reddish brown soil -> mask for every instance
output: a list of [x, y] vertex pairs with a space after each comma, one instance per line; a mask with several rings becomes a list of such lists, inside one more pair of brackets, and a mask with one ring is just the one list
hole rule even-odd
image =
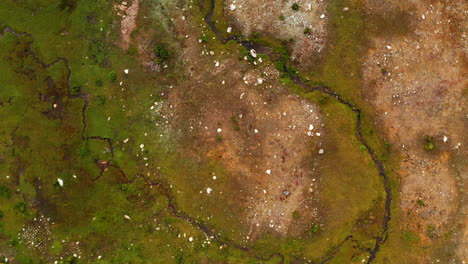
[[[400, 207], [403, 214], [403, 228], [418, 232], [424, 244], [432, 244], [434, 240], [428, 236], [428, 226], [435, 226], [435, 236], [442, 236], [454, 228], [457, 230], [453, 239], [460, 246], [457, 252], [459, 260], [466, 260], [467, 234], [466, 202], [466, 192], [462, 186], [467, 183], [467, 175], [466, 165], [463, 161], [466, 156], [466, 86], [466, 38], [463, 31], [465, 27], [463, 11], [467, 8], [460, 2], [413, 1], [397, 4], [392, 1], [368, 1], [368, 7], [371, 12], [382, 12], [382, 10], [403, 10], [411, 14], [411, 22], [414, 26], [414, 32], [401, 36], [383, 36], [373, 39], [365, 63], [363, 73], [370, 101], [378, 111], [378, 119], [382, 124], [395, 149], [401, 151], [403, 157], [399, 172], [402, 178], [400, 194]], [[424, 150], [424, 135], [434, 137], [435, 151]]]

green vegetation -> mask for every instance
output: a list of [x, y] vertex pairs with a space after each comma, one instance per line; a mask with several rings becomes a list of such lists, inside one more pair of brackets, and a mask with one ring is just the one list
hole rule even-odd
[[89, 155], [90, 153], [90, 151], [87, 144], [85, 143], [87, 142], [85, 142], [81, 144], [77, 150], [77, 155], [80, 157], [85, 157]]
[[424, 145], [424, 149], [428, 151], [430, 151], [434, 150], [435, 146], [433, 141], [433, 137], [431, 136], [426, 136], [428, 135], [424, 136], [424, 141], [425, 141]]
[[321, 105], [324, 105], [327, 101], [327, 97], [323, 96], [320, 96], [317, 101], [319, 101], [317, 102]]
[[72, 94], [76, 95], [80, 93], [81, 91], [81, 86], [75, 86], [73, 87], [72, 88], [72, 92], [71, 90]]
[[100, 95], [99, 94], [96, 98], [97, 104], [101, 106], [105, 104], [106, 102], [106, 98], [104, 96]]
[[388, 72], [387, 68], [381, 68], [381, 71], [382, 75], [388, 75]]
[[104, 83], [102, 80], [103, 79], [99, 79], [95, 81], [95, 85], [98, 87], [103, 87]]
[[[161, 94], [185, 77], [179, 68], [169, 69], [167, 75], [145, 71], [137, 57], [139, 49], [132, 44], [126, 53], [119, 47], [120, 33], [115, 21], [113, 2], [101, 0], [93, 1], [21, 1], [5, 0], [0, 5], [1, 24], [10, 26], [17, 32], [28, 32], [32, 37], [5, 33], [0, 39], [0, 101], [1, 105], [0, 144], [0, 249], [6, 248], [21, 263], [31, 263], [42, 258], [55, 259], [62, 257], [64, 262], [103, 263], [145, 263], [149, 259], [166, 263], [257, 263], [277, 252], [285, 255], [284, 264], [306, 257], [319, 263], [326, 252], [330, 252], [351, 233], [360, 244], [357, 248], [347, 242], [337, 255], [335, 263], [349, 263], [350, 257], [364, 255], [380, 233], [383, 191], [381, 181], [370, 157], [355, 136], [355, 114], [332, 97], [316, 92], [303, 96], [321, 104], [328, 138], [322, 143], [327, 155], [318, 172], [322, 177], [320, 198], [327, 210], [327, 221], [322, 227], [313, 222], [300, 238], [287, 238], [271, 234], [262, 235], [256, 242], [245, 242], [253, 254], [231, 246], [223, 247], [214, 239], [207, 245], [205, 235], [195, 224], [180, 217], [185, 214], [214, 230], [227, 240], [243, 241], [250, 230], [239, 221], [245, 212], [239, 202], [240, 184], [230, 179], [227, 170], [216, 161], [202, 162], [182, 156], [165, 130], [155, 125], [162, 117], [147, 109], [164, 98]], [[355, 10], [342, 19], [339, 11], [348, 1], [332, 1], [334, 50], [328, 52], [317, 73], [309, 76], [312, 81], [325, 83], [352, 101], [360, 103], [357, 79], [362, 32], [361, 14]], [[161, 43], [154, 48], [155, 63], [163, 64], [170, 60], [176, 64], [177, 45], [172, 32], [165, 32], [165, 18], [156, 17], [156, 13], [172, 3], [155, 2], [156, 8], [147, 10], [138, 20], [139, 32], [156, 31], [154, 38]], [[52, 218], [50, 247], [43, 253], [28, 249], [18, 235], [23, 227], [29, 226], [40, 213]], [[287, 41], [272, 40], [262, 34], [254, 33], [249, 40], [274, 47], [274, 60], [284, 83], [293, 86], [292, 78], [299, 73], [290, 60]], [[202, 42], [217, 50], [236, 50], [234, 43], [222, 45], [211, 40], [213, 33], [196, 28]], [[216, 27], [226, 35], [227, 20], [223, 16], [223, 1], [216, 1], [214, 16]], [[82, 261], [69, 256], [69, 244], [81, 241]], [[366, 138], [374, 139], [378, 134], [364, 121]], [[54, 102], [58, 102], [60, 115], [46, 115]], [[240, 131], [239, 119], [233, 114], [231, 121], [235, 130]], [[250, 52], [242, 46], [241, 54], [253, 62]], [[280, 263], [282, 258], [274, 254], [267, 263]], [[121, 77], [116, 73], [131, 68], [131, 74]], [[297, 210], [291, 214], [300, 224], [302, 217]], [[158, 182], [150, 188], [141, 175], [147, 175], [150, 182]], [[46, 67], [59, 56], [68, 59]], [[416, 241], [404, 233], [398, 239]], [[113, 84], [117, 79], [125, 81], [123, 87]], [[56, 178], [64, 179], [65, 185], [60, 187]], [[205, 191], [208, 186], [214, 190], [210, 196]], [[369, 140], [372, 147], [379, 144], [377, 140]], [[296, 11], [300, 8], [296, 2], [291, 8]], [[375, 220], [370, 222], [369, 207]], [[68, 68], [72, 70], [68, 86]], [[215, 139], [220, 143], [223, 139], [219, 134]], [[174, 205], [179, 215], [171, 213]], [[111, 139], [110, 143], [98, 137]], [[102, 254], [103, 260], [95, 260]]]
[[77, 1], [78, 0], [61, 0], [59, 5], [60, 9], [65, 10], [69, 12], [74, 11], [72, 10], [76, 7]]
[[417, 203], [419, 206], [425, 206], [425, 204], [423, 200], [419, 199], [418, 198]]
[[204, 43], [208, 41], [209, 39], [207, 35], [206, 34], [202, 34], [200, 38], [200, 40]]
[[285, 19], [284, 15], [280, 15], [279, 18], [281, 21], [284, 21]]
[[240, 126], [237, 118], [234, 114], [232, 117], [231, 115], [231, 120], [234, 126], [234, 128], [236, 131], [240, 131]]
[[291, 10], [298, 11], [299, 11], [300, 7], [298, 3], [293, 3], [291, 7], [293, 9]]
[[11, 197], [11, 193], [10, 189], [6, 186], [2, 185], [0, 185], [0, 198], [10, 199], [9, 198]]
[[433, 225], [428, 225], [427, 230], [427, 236], [431, 238], [432, 238], [436, 235], [435, 226]]
[[319, 225], [317, 224], [312, 224], [311, 228], [307, 231], [308, 235], [311, 236], [312, 236], [319, 231]]
[[161, 44], [160, 44], [158, 45], [157, 45], [154, 51], [155, 55], [156, 56], [155, 61], [157, 64], [161, 64], [166, 61], [169, 57], [169, 52], [165, 46]]
[[18, 212], [26, 216], [29, 215], [29, 211], [27, 206], [25, 202], [21, 201], [22, 202], [18, 202], [14, 207]]
[[402, 231], [402, 238], [405, 243], [406, 246], [409, 247], [413, 246], [413, 244], [419, 241], [419, 237], [417, 235], [410, 231]]
[[292, 215], [294, 219], [299, 219], [300, 217], [300, 215], [298, 211], [296, 210], [294, 211], [293, 211]]
[[311, 28], [310, 27], [306, 27], [303, 32], [304, 35], [310, 35], [311, 33]]
[[116, 72], [112, 70], [112, 72], [111, 70], [108, 74], [108, 78], [110, 82], [115, 82], [117, 79], [117, 74]]

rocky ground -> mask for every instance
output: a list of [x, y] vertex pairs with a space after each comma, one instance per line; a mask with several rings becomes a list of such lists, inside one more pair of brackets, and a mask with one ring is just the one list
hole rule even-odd
[[[255, 32], [268, 35], [279, 39], [289, 40], [293, 40], [292, 49], [292, 59], [299, 62], [304, 67], [310, 66], [317, 61], [317, 57], [321, 57], [326, 46], [328, 17], [327, 10], [327, 1], [319, 0], [281, 1], [283, 0], [267, 1], [231, 0], [225, 2], [225, 14], [232, 18], [233, 23], [241, 30], [244, 35], [250, 36]], [[292, 6], [296, 4], [297, 8]]]
[[[3, 135], [0, 156], [0, 185], [0, 261], [28, 264], [27, 260], [70, 261], [144, 263], [149, 259], [167, 263], [437, 263], [466, 263], [468, 256], [466, 140], [466, 3], [423, 0], [404, 1], [304, 0], [149, 1], [131, 0], [107, 5], [112, 11], [105, 15], [96, 3], [65, 1], [60, 6], [39, 4], [33, 8], [25, 2], [13, 1], [20, 17], [36, 11], [28, 23], [10, 18], [0, 38], [1, 52], [0, 68], [7, 92], [0, 90], [0, 111], [6, 121], [0, 126]], [[65, 21], [49, 34], [34, 25], [55, 11], [52, 21]], [[274, 55], [270, 56], [234, 40], [218, 39], [219, 35], [232, 37], [237, 34]], [[37, 97], [35, 93], [61, 88], [65, 99], [52, 102], [59, 95]], [[83, 28], [73, 28], [67, 18], [75, 13]], [[208, 16], [215, 9], [216, 22], [211, 25]], [[10, 8], [0, 4], [0, 14], [7, 14]], [[61, 119], [49, 114], [63, 111]]]
[[[402, 156], [399, 173], [401, 177], [400, 198], [399, 204], [403, 215], [403, 226], [417, 232], [426, 244], [432, 244], [430, 237], [443, 235], [456, 228], [456, 235], [453, 239], [457, 241], [459, 259], [466, 259], [467, 238], [466, 213], [467, 200], [465, 187], [467, 171], [463, 161], [466, 157], [466, 89], [467, 85], [466, 74], [466, 18], [463, 11], [467, 7], [461, 2], [440, 2], [412, 1], [408, 3], [399, 3], [387, 1], [376, 2], [370, 1], [366, 4], [370, 12], [379, 12], [383, 10], [404, 10], [410, 14], [411, 32], [405, 36], [377, 37], [371, 39], [363, 69], [367, 99], [377, 109], [377, 122], [381, 124], [393, 145], [401, 152]], [[425, 135], [433, 138], [434, 149], [429, 151], [425, 149]]]
[[[273, 230], [285, 234], [290, 227], [294, 211], [300, 210], [303, 205], [313, 207], [310, 201], [314, 186], [314, 157], [320, 154], [321, 137], [325, 136], [322, 129], [320, 109], [314, 104], [303, 99], [287, 90], [279, 80], [279, 73], [272, 64], [259, 57], [254, 58], [257, 66], [239, 59], [240, 55], [237, 49], [227, 53], [209, 49], [205, 44], [199, 42], [198, 36], [189, 35], [184, 41], [183, 59], [187, 70], [190, 74], [188, 80], [178, 87], [174, 87], [169, 93], [163, 116], [171, 116], [168, 121], [172, 129], [190, 139], [188, 152], [199, 159], [220, 160], [228, 170], [231, 178], [241, 183], [240, 201], [244, 201], [246, 209], [245, 216], [248, 220], [250, 227], [249, 237], [254, 238], [259, 230]], [[182, 20], [178, 20], [180, 34], [190, 34], [190, 27]], [[303, 215], [310, 219], [314, 217], [314, 209]]]

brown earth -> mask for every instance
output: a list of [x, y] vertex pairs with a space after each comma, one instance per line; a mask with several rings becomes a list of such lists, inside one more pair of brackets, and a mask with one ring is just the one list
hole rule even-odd
[[[225, 14], [230, 17], [235, 26], [242, 31], [243, 35], [248, 36], [255, 32], [259, 32], [284, 40], [293, 39], [292, 48], [292, 60], [296, 60], [304, 67], [308, 67], [323, 53], [326, 43], [328, 17], [326, 10], [328, 1], [321, 1], [301, 0], [295, 1], [273, 0], [260, 0], [256, 1], [242, 0], [230, 0], [225, 2]], [[299, 4], [299, 10], [295, 11], [291, 8], [293, 3]], [[310, 33], [304, 34], [306, 28], [310, 28]], [[284, 20], [280, 20], [280, 16], [284, 16]]]
[[[402, 228], [419, 233], [423, 244], [434, 244], [437, 238], [455, 230], [452, 241], [458, 244], [457, 256], [460, 261], [467, 261], [466, 249], [468, 242], [466, 191], [463, 186], [467, 183], [466, 156], [466, 76], [466, 38], [464, 32], [466, 26], [463, 1], [450, 2], [438, 1], [416, 1], [396, 3], [392, 1], [367, 1], [368, 11], [378, 13], [404, 10], [410, 15], [413, 28], [411, 34], [375, 37], [371, 41], [371, 46], [368, 51], [363, 70], [367, 99], [377, 109], [378, 122], [382, 124], [395, 149], [399, 150], [403, 156], [399, 172], [402, 179], [400, 193], [400, 206], [403, 217]], [[424, 136], [433, 136], [435, 148], [432, 152], [424, 149]], [[427, 257], [420, 263], [427, 263], [431, 257]], [[430, 231], [433, 225], [436, 231]]]
[[309, 220], [316, 217], [317, 212], [311, 199], [316, 192], [315, 158], [318, 154], [323, 135], [320, 110], [317, 106], [290, 92], [279, 80], [279, 73], [273, 65], [259, 58], [256, 61], [258, 66], [240, 59], [241, 55], [236, 46], [231, 47], [231, 52], [227, 53], [211, 50], [193, 34], [195, 26], [183, 19], [174, 19], [175, 30], [180, 36], [184, 36], [181, 52], [184, 68], [188, 75], [186, 80], [170, 89], [161, 111], [163, 118], [162, 123], [168, 123], [171, 131], [178, 136], [184, 147], [185, 155], [202, 160], [220, 160], [232, 178], [240, 183], [245, 202], [245, 216], [250, 226], [249, 238], [254, 239], [260, 230], [272, 230], [284, 234], [290, 230], [294, 210], [300, 210], [302, 219]]
[[139, 0], [133, 0], [130, 5], [127, 1], [123, 1], [120, 5], [116, 4], [115, 6], [117, 10], [121, 10], [117, 14], [122, 17], [121, 22], [121, 28], [122, 40], [121, 47], [126, 51], [129, 47], [131, 39], [131, 34], [136, 28], [136, 20], [138, 15], [139, 7]]
[[[468, 235], [466, 209], [466, 192], [463, 187], [467, 182], [465, 161], [466, 153], [464, 132], [466, 127], [466, 47], [464, 8], [463, 2], [452, 3], [416, 0], [397, 4], [393, 1], [366, 1], [369, 14], [405, 13], [405, 22], [411, 25], [411, 32], [404, 34], [376, 34], [371, 40], [363, 67], [364, 95], [377, 111], [377, 120], [395, 149], [403, 155], [399, 171], [401, 177], [400, 202], [403, 229], [417, 232], [425, 245], [434, 245], [437, 239], [454, 231], [450, 241], [458, 245], [457, 258], [465, 262]], [[168, 99], [162, 109], [163, 123], [187, 145], [187, 155], [204, 160], [219, 158], [235, 179], [241, 182], [246, 201], [246, 216], [249, 220], [251, 240], [262, 230], [271, 229], [284, 234], [291, 226], [293, 212], [301, 207], [312, 208], [305, 219], [317, 221], [317, 205], [311, 201], [316, 192], [314, 179], [320, 177], [314, 173], [315, 159], [321, 143], [321, 115], [318, 107], [293, 95], [280, 83], [276, 69], [265, 62], [256, 67], [239, 60], [240, 55], [232, 48], [229, 54], [210, 49], [198, 39], [199, 25], [192, 24], [189, 13], [182, 9], [179, 14], [173, 16], [174, 30], [183, 43], [180, 52], [184, 71], [188, 73], [186, 80], [169, 90]], [[230, 0], [225, 2], [225, 11], [245, 36], [260, 31], [283, 39], [294, 38], [293, 56], [304, 66], [324, 48], [327, 18], [325, 13], [326, 3], [314, 3], [309, 10], [307, 1], [298, 1], [301, 7], [299, 12], [292, 11], [288, 2]], [[434, 137], [435, 151], [424, 150], [424, 136]], [[314, 25], [310, 36], [303, 34], [304, 27]], [[421, 255], [421, 263], [427, 263], [433, 257]], [[436, 227], [434, 231], [428, 232], [430, 226]], [[278, 18], [284, 14], [284, 22]], [[314, 154], [307, 149], [316, 149]], [[309, 125], [315, 128], [309, 132]]]

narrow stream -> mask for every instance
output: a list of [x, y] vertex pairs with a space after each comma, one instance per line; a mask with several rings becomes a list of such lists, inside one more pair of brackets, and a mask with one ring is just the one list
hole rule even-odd
[[[86, 137], [85, 133], [87, 126], [86, 114], [89, 104], [89, 99], [87, 94], [72, 95], [70, 79], [72, 73], [70, 63], [66, 58], [60, 57], [51, 63], [47, 64], [43, 62], [30, 46], [28, 51], [44, 69], [48, 68], [62, 61], [66, 64], [68, 72], [67, 79], [68, 97], [72, 99], [79, 98], [83, 100], [82, 117], [83, 128], [81, 136], [84, 141], [91, 139], [96, 140], [102, 140], [107, 142], [111, 151], [111, 158], [105, 167], [113, 167], [119, 170], [128, 183], [132, 183], [140, 177], [150, 186], [159, 188], [168, 201], [168, 208], [171, 214], [176, 217], [184, 220], [196, 227], [208, 236], [215, 240], [220, 244], [232, 247], [249, 253], [258, 260], [267, 261], [275, 257], [281, 258], [280, 263], [284, 263], [285, 257], [280, 253], [273, 253], [267, 258], [262, 257], [255, 254], [254, 250], [244, 246], [239, 245], [229, 239], [221, 237], [215, 229], [202, 222], [198, 221], [185, 212], [179, 210], [175, 200], [171, 195], [169, 190], [162, 181], [153, 181], [141, 174], [137, 174], [131, 180], [126, 174], [118, 165], [111, 164], [114, 158], [113, 147], [113, 139], [98, 136]], [[376, 237], [374, 248], [369, 251], [369, 258], [367, 263], [371, 263], [381, 246], [387, 238], [388, 224], [391, 218], [391, 208], [392, 197], [390, 185], [388, 177], [385, 172], [383, 164], [378, 159], [373, 150], [367, 143], [362, 136], [361, 111], [350, 103], [341, 98], [341, 96], [330, 88], [326, 86], [313, 87], [309, 85], [299, 76], [291, 76], [291, 78], [296, 84], [300, 85], [308, 92], [319, 91], [334, 97], [341, 103], [345, 105], [357, 114], [356, 129], [356, 137], [366, 148], [373, 161], [378, 169], [379, 173], [383, 180], [386, 192], [385, 207], [385, 216], [382, 222], [382, 231], [380, 236]], [[241, 44], [248, 49], [254, 49], [265, 54], [270, 55], [271, 47], [247, 41], [243, 41], [235, 36], [226, 40], [215, 26], [213, 21], [211, 20], [214, 12], [215, 0], [211, 0], [211, 4], [209, 12], [205, 19], [206, 22], [214, 33], [223, 44], [230, 40], [234, 40]], [[334, 248], [330, 254], [325, 255], [320, 263], [325, 263], [331, 260], [345, 242], [352, 239], [352, 235], [348, 235], [338, 246]], [[34, 41], [33, 36], [28, 33], [19, 33], [15, 31], [10, 27], [6, 27], [4, 32], [9, 32], [19, 37], [26, 37], [30, 38]], [[303, 260], [298, 259], [295, 263], [303, 263]], [[104, 175], [102, 167], [100, 176]], [[99, 177], [92, 180], [97, 180], [101, 177]], [[0, 37], [4, 35], [0, 34]]]
[[[380, 249], [380, 246], [386, 241], [388, 233], [388, 226], [391, 219], [391, 212], [392, 194], [389, 179], [385, 171], [383, 163], [378, 158], [374, 151], [364, 139], [362, 131], [362, 111], [351, 103], [342, 98], [340, 95], [329, 87], [324, 85], [318, 86], [310, 86], [300, 75], [291, 75], [291, 80], [302, 87], [307, 92], [319, 91], [335, 98], [342, 104], [346, 106], [357, 114], [356, 123], [356, 136], [359, 142], [366, 147], [368, 153], [371, 157], [378, 170], [380, 177], [382, 178], [386, 195], [385, 200], [385, 213], [381, 225], [381, 234], [375, 238], [375, 243], [373, 248], [369, 252], [369, 257], [367, 263], [371, 263], [375, 258]], [[212, 19], [214, 13], [215, 3], [216, 0], [211, 0], [210, 10], [205, 18], [205, 21], [213, 32], [223, 44], [230, 40], [234, 40], [248, 49], [254, 49], [258, 52], [272, 50], [272, 48], [268, 46], [241, 40], [241, 38], [233, 37], [224, 38], [221, 32], [216, 27]], [[325, 263], [332, 259], [334, 255], [338, 252], [340, 247], [348, 240], [352, 238], [351, 234], [338, 246], [332, 255], [324, 257], [321, 263]], [[273, 62], [274, 59], [269, 52], [265, 52]]]

